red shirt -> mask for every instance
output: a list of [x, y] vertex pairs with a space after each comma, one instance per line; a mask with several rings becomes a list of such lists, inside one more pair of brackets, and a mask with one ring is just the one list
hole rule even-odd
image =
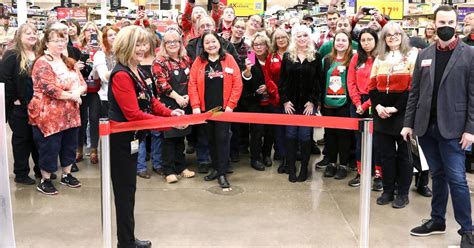
[[370, 76], [374, 59], [370, 56], [365, 63], [357, 68], [355, 68], [357, 63], [358, 58], [358, 54], [355, 54], [352, 58], [349, 67], [348, 72], [347, 83], [349, 94], [353, 104], [357, 107], [357, 106], [361, 105], [364, 110], [367, 110], [371, 105], [370, 99], [363, 103], [361, 101], [361, 95], [368, 95], [368, 88], [370, 80]]
[[158, 99], [154, 98], [152, 100], [152, 110], [155, 115], [149, 114], [141, 111], [138, 104], [137, 97], [135, 90], [135, 84], [134, 82], [128, 73], [120, 71], [115, 74], [112, 79], [112, 90], [114, 97], [122, 112], [127, 121], [133, 121], [162, 118], [159, 116], [171, 116], [172, 111], [163, 105]]
[[270, 96], [269, 100], [271, 105], [277, 106], [280, 101], [279, 93], [278, 92], [278, 88], [280, 77], [280, 72], [281, 68], [282, 60], [281, 56], [276, 52], [275, 53], [269, 54], [266, 60], [264, 70], [266, 81], [267, 91]]

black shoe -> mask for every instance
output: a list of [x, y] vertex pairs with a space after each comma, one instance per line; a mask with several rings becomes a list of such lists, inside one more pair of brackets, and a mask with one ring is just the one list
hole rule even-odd
[[432, 197], [432, 192], [430, 188], [426, 185], [425, 186], [421, 186], [417, 187], [416, 191], [421, 195], [425, 197]]
[[198, 173], [203, 174], [209, 173], [209, 165], [211, 164], [205, 163], [199, 163], [198, 168]]
[[269, 156], [265, 156], [263, 160], [264, 165], [267, 167], [271, 167], [272, 165], [272, 160]]
[[[151, 241], [147, 240], [141, 240], [135, 239], [135, 247], [138, 248], [151, 248], [152, 246], [152, 245]], [[117, 247], [120, 248], [120, 244], [117, 244]]]
[[317, 145], [316, 142], [313, 141], [311, 147], [311, 153], [316, 155], [320, 155], [321, 154], [321, 150], [320, 149]]
[[336, 173], [336, 166], [334, 164], [330, 164], [326, 166], [325, 169], [324, 173], [324, 177], [334, 177]]
[[460, 248], [473, 248], [474, 246], [474, 238], [472, 233], [463, 233], [462, 236], [460, 246]]
[[251, 160], [251, 167], [255, 169], [256, 170], [260, 171], [264, 171], [265, 169], [265, 165], [261, 162], [257, 160]]
[[380, 205], [385, 205], [389, 203], [394, 200], [394, 198], [393, 194], [385, 193], [384, 191], [381, 196], [377, 198], [377, 204]]
[[327, 167], [330, 163], [329, 158], [328, 160], [327, 156], [324, 156], [322, 160], [316, 163], [315, 168], [318, 169], [322, 169]]
[[230, 158], [231, 162], [236, 163], [240, 161], [240, 157], [239, 154], [236, 154], [234, 153], [230, 155]]
[[227, 179], [225, 175], [220, 176], [218, 178], [218, 182], [221, 188], [230, 188], [230, 184]]
[[354, 178], [348, 182], [348, 185], [352, 187], [359, 187], [360, 185], [360, 174], [357, 174], [355, 178]]
[[61, 184], [72, 188], [76, 188], [81, 186], [81, 184], [78, 179], [71, 175], [73, 174], [70, 173], [68, 174], [63, 175], [60, 182]]
[[423, 220], [423, 224], [420, 226], [413, 228], [410, 232], [411, 235], [416, 236], [420, 236], [422, 237], [431, 235], [436, 234], [442, 234], [446, 233], [446, 225], [444, 224], [435, 223], [433, 219], [429, 219], [431, 220]]
[[48, 195], [55, 195], [59, 193], [52, 183], [50, 179], [41, 179], [39, 184], [37, 185], [36, 189], [42, 193]]
[[282, 159], [280, 162], [279, 166], [277, 170], [278, 174], [288, 173], [288, 168], [286, 164], [286, 160], [287, 159], [283, 158]]
[[71, 172], [78, 172], [79, 170], [79, 169], [76, 163], [74, 162], [71, 167]]
[[308, 176], [308, 166], [301, 165], [301, 168], [300, 173], [297, 178], [297, 182], [305, 182], [307, 180]]
[[210, 181], [214, 180], [218, 178], [218, 174], [217, 170], [212, 170], [212, 172], [208, 175], [204, 177], [205, 182], [206, 181]]
[[408, 195], [403, 195], [399, 194], [392, 203], [392, 207], [398, 209], [404, 208], [405, 206], [409, 204], [409, 199]]
[[36, 184], [36, 181], [28, 176], [22, 176], [18, 177], [19, 176], [15, 177], [14, 181], [17, 183], [27, 185], [32, 185]]
[[372, 191], [373, 189], [373, 191], [377, 191], [379, 192], [383, 191], [383, 182], [382, 178], [376, 177], [375, 177], [373, 181]]
[[229, 164], [227, 169], [226, 174], [232, 174], [234, 171], [233, 166], [230, 164]]
[[334, 177], [336, 180], [340, 180], [343, 179], [347, 177], [348, 171], [347, 167], [344, 165], [339, 165], [338, 167], [337, 165], [336, 172]]

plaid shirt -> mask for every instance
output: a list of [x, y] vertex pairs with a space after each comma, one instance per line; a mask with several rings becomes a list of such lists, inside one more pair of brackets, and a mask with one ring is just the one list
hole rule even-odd
[[328, 30], [327, 32], [321, 34], [317, 46], [319, 48], [326, 42], [332, 40], [333, 36], [334, 38], [334, 33], [332, 31]]
[[442, 51], [451, 51], [455, 49], [458, 43], [459, 39], [460, 38], [456, 36], [455, 40], [454, 40], [450, 43], [449, 43], [447, 47], [441, 47], [441, 45], [439, 41], [437, 43], [437, 50]]
[[233, 43], [235, 49], [236, 49], [239, 59], [239, 67], [242, 71], [245, 67], [245, 60], [247, 57], [247, 52], [250, 48], [245, 42], [243, 37], [240, 43]]

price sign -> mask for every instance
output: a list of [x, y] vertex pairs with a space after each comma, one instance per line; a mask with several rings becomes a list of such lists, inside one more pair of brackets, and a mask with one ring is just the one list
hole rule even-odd
[[403, 19], [404, 7], [404, 1], [402, 0], [382, 0], [384, 1], [376, 0], [357, 0], [356, 10], [357, 8], [357, 10], [361, 7], [374, 7], [382, 14], [389, 16], [393, 20], [399, 20]]
[[255, 14], [263, 14], [264, 12], [264, 1], [262, 0], [227, 0], [228, 5], [233, 7], [235, 11], [236, 16], [247, 16]]

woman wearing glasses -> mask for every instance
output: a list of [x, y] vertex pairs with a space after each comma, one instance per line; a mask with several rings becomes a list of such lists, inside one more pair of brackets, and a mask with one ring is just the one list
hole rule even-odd
[[33, 97], [28, 107], [29, 121], [33, 128], [33, 137], [39, 153], [39, 166], [41, 170], [42, 178], [36, 189], [44, 194], [50, 195], [59, 194], [50, 179], [51, 174], [57, 170], [57, 162], [59, 158], [63, 173], [61, 180], [61, 184], [74, 188], [81, 187], [80, 183], [71, 173], [71, 167], [75, 160], [75, 150], [77, 146], [77, 140], [78, 128], [81, 124], [78, 106], [82, 103], [81, 96], [86, 91], [86, 84], [79, 71], [74, 69], [75, 61], [62, 55], [67, 45], [67, 39], [62, 24], [56, 23], [45, 30], [43, 39], [40, 46], [39, 53], [32, 70], [33, 88]]
[[[189, 105], [188, 86], [189, 75], [192, 62], [190, 58], [186, 55], [186, 51], [181, 38], [181, 33], [178, 29], [170, 28], [163, 34], [163, 41], [152, 69], [155, 80], [157, 92], [159, 94], [161, 102], [171, 109], [183, 109], [186, 113], [190, 114], [191, 110]], [[190, 128], [182, 130], [172, 130], [163, 132], [161, 155], [163, 172], [165, 179], [168, 183], [174, 183], [178, 181], [178, 176], [185, 178], [189, 178], [194, 177], [195, 172], [191, 171], [186, 168], [185, 155], [184, 153], [185, 147], [184, 137], [192, 132]]]
[[[379, 35], [380, 39], [377, 49], [377, 56], [374, 62], [371, 73], [369, 87], [369, 94], [372, 105], [375, 111], [374, 115], [374, 129], [377, 140], [382, 162], [383, 180], [383, 193], [377, 200], [377, 204], [384, 205], [392, 201], [392, 207], [397, 208], [404, 208], [409, 202], [408, 195], [413, 173], [413, 169], [408, 162], [408, 149], [406, 144], [400, 134], [402, 128], [407, 100], [412, 76], [417, 55], [417, 49], [410, 49], [408, 37], [396, 22], [389, 22], [382, 30]], [[398, 194], [394, 202], [395, 182], [398, 182]]]
[[431, 44], [435, 42], [436, 42], [437, 38], [436, 31], [436, 27], [435, 29], [434, 23], [431, 22], [427, 24], [425, 28], [424, 35], [423, 39], [424, 39], [426, 43]]

